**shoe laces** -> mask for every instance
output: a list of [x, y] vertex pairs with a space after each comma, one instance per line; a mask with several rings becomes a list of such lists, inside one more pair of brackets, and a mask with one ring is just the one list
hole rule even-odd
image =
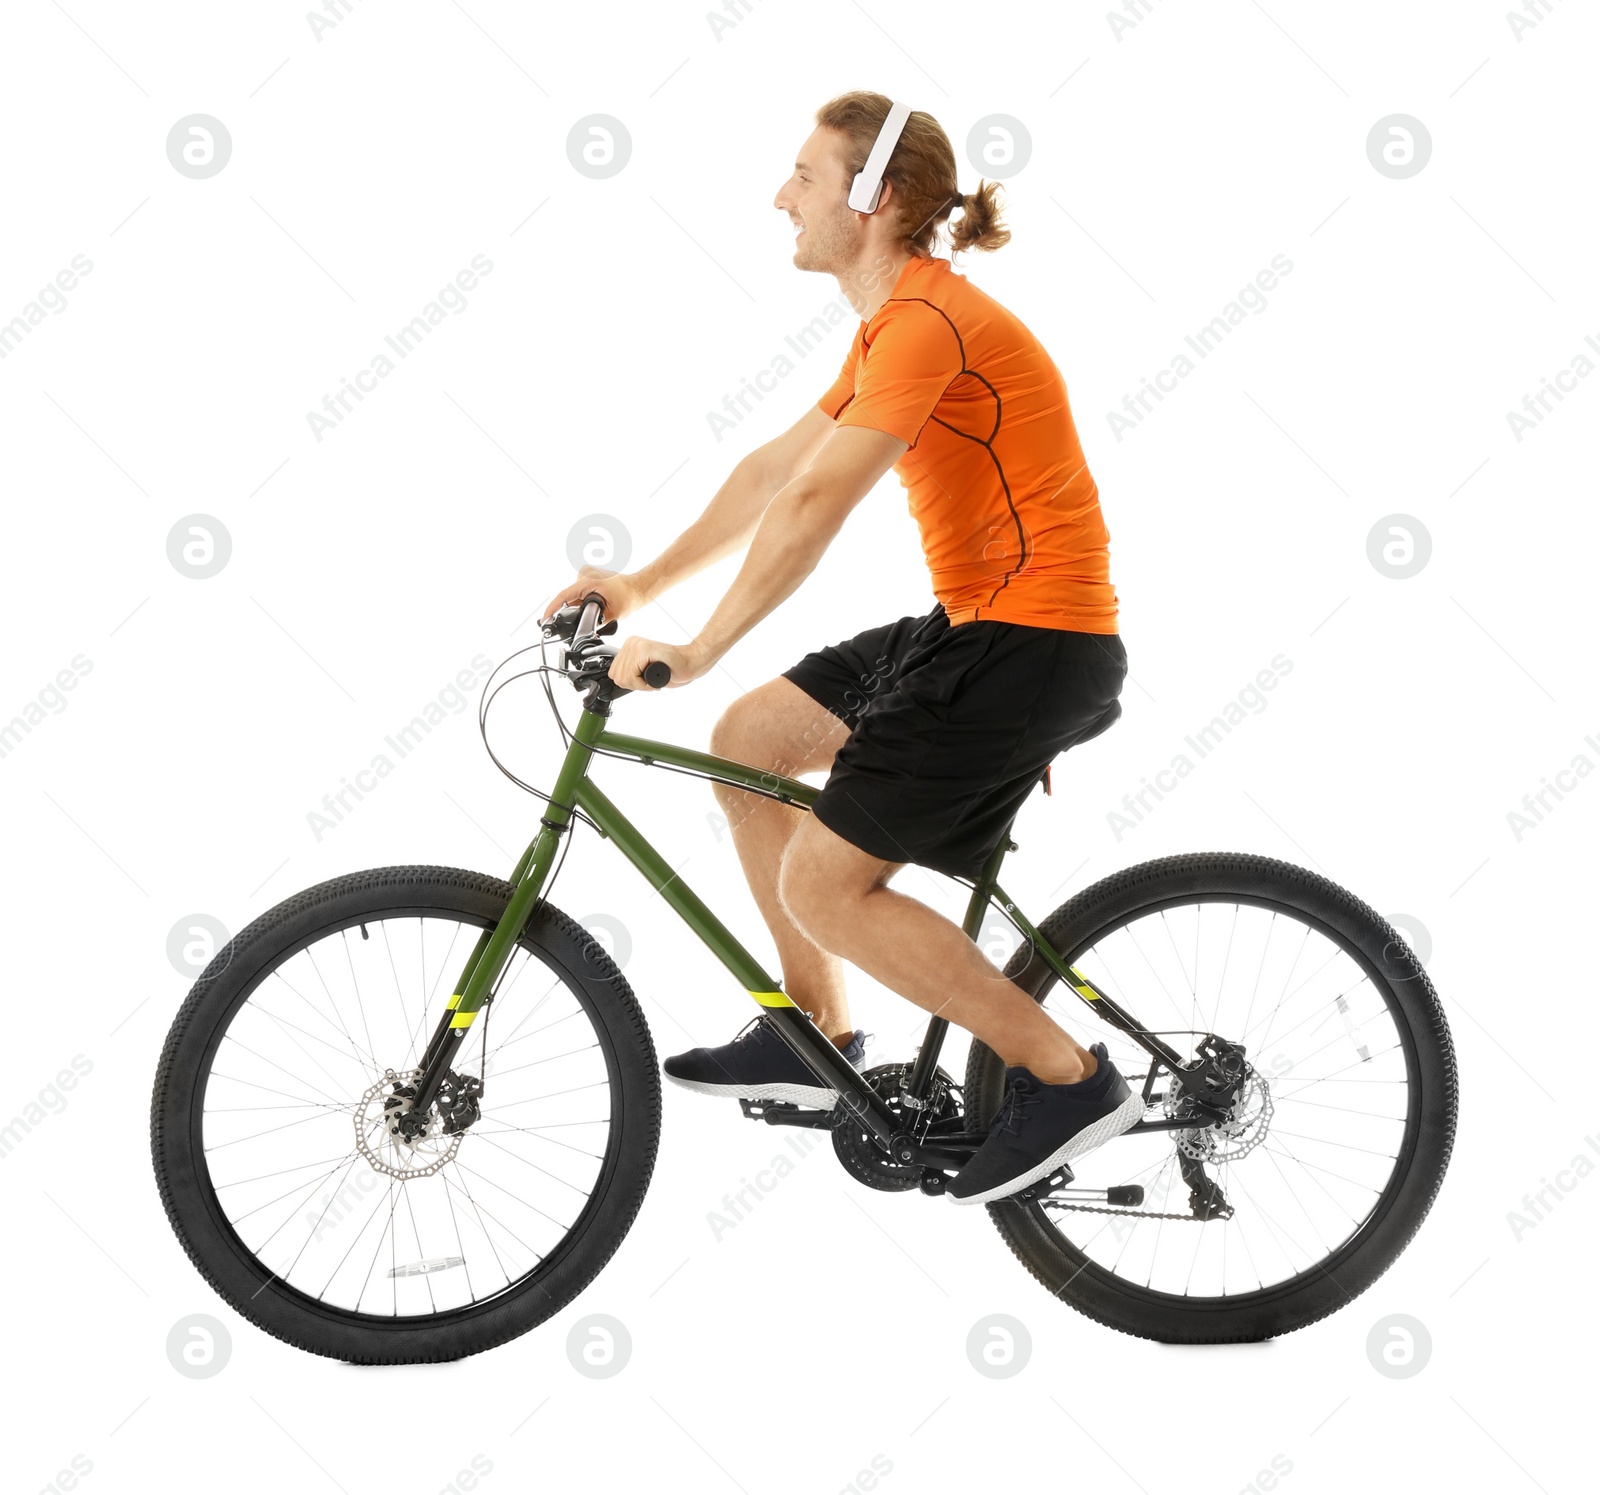
[[734, 1044], [744, 1044], [758, 1039], [764, 1036], [766, 1024], [764, 1015], [759, 1015], [748, 1023], [730, 1042]]
[[1004, 1131], [1012, 1135], [1018, 1134], [1027, 1109], [1039, 1101], [1041, 1094], [1038, 1084], [1027, 1077], [1018, 1075], [1011, 1081], [994, 1124], [995, 1129]]

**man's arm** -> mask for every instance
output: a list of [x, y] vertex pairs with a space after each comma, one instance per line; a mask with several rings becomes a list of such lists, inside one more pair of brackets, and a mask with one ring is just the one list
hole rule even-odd
[[741, 460], [701, 515], [655, 560], [635, 573], [644, 601], [649, 601], [748, 543], [772, 497], [802, 473], [834, 429], [831, 418], [814, 406], [791, 427]]
[[540, 615], [544, 618], [593, 591], [605, 598], [607, 617], [620, 619], [747, 542], [774, 495], [803, 471], [834, 428], [831, 418], [814, 406], [792, 426], [739, 461], [701, 515], [655, 561], [630, 573], [617, 573], [589, 565], [582, 568], [577, 578], [549, 601]]
[[610, 678], [631, 689], [643, 688], [643, 665], [659, 660], [672, 666], [674, 686], [704, 675], [739, 639], [794, 592], [814, 568], [852, 510], [908, 448], [904, 440], [863, 426], [833, 429], [810, 465], [776, 493], [760, 518], [744, 562], [731, 587], [695, 640], [687, 646], [674, 646], [636, 636], [625, 639], [612, 664]]

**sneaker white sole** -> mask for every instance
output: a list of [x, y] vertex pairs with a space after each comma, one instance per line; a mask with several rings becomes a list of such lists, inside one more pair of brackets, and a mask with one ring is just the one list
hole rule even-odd
[[1142, 1097], [1134, 1092], [1114, 1111], [1076, 1133], [1044, 1160], [1016, 1177], [983, 1192], [964, 1198], [949, 1193], [945, 1196], [958, 1205], [978, 1205], [1011, 1196], [1052, 1173], [1063, 1164], [1088, 1152], [1128, 1130], [1142, 1118], [1145, 1109]]
[[783, 1083], [756, 1085], [722, 1084], [689, 1080], [666, 1074], [667, 1079], [678, 1086], [698, 1093], [720, 1097], [740, 1099], [782, 1101], [823, 1110], [833, 1110], [838, 1098], [837, 1092], [825, 1088]]

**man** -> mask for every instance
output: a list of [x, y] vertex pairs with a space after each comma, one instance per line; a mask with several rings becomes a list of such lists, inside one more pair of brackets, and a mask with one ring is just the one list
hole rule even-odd
[[[645, 664], [664, 660], [677, 687], [698, 678], [805, 580], [854, 507], [892, 466], [904, 483], [939, 602], [925, 617], [906, 617], [815, 653], [730, 706], [710, 742], [713, 753], [787, 774], [831, 770], [811, 813], [717, 785], [755, 899], [778, 945], [786, 992], [858, 1066], [865, 1039], [850, 1023], [840, 960], [848, 960], [899, 994], [974, 1033], [1007, 1063], [1007, 1092], [988, 1139], [947, 1190], [960, 1203], [980, 1203], [1012, 1194], [1135, 1124], [1143, 1110], [1100, 1044], [1087, 1051], [991, 964], [955, 923], [886, 885], [907, 862], [974, 877], [1053, 758], [1113, 723], [1126, 670], [1097, 489], [1086, 468], [1059, 370], [1020, 321], [930, 252], [942, 225], [955, 253], [1004, 245], [993, 182], [961, 195], [952, 147], [936, 120], [863, 91], [827, 103], [774, 203], [795, 225], [795, 266], [833, 275], [863, 320], [837, 380], [793, 427], [741, 460], [703, 514], [654, 563], [630, 574], [586, 570], [546, 608], [546, 615], [594, 590], [619, 618], [748, 542], [739, 575], [696, 639], [682, 645], [630, 636], [618, 649], [611, 678], [639, 690]], [[667, 1077], [698, 1092], [832, 1106], [836, 1101], [761, 1019], [730, 1043], [668, 1058]], [[871, 198], [867, 161], [881, 133], [894, 141], [872, 211], [851, 207]]]

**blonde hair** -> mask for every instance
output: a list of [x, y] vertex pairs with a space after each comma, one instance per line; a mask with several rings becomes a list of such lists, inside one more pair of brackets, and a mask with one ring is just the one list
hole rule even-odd
[[[950, 141], [936, 119], [924, 111], [911, 112], [883, 175], [895, 187], [891, 206], [908, 245], [923, 253], [930, 253], [939, 229], [944, 227], [954, 255], [968, 250], [993, 251], [1010, 241], [1010, 232], [1000, 220], [999, 183], [981, 180], [975, 193], [963, 194], [958, 189], [956, 159]], [[841, 135], [845, 141], [847, 173], [852, 177], [861, 170], [893, 103], [887, 96], [869, 91], [850, 91], [831, 99], [816, 112], [815, 123]], [[962, 216], [952, 225], [947, 220], [958, 207]]]

